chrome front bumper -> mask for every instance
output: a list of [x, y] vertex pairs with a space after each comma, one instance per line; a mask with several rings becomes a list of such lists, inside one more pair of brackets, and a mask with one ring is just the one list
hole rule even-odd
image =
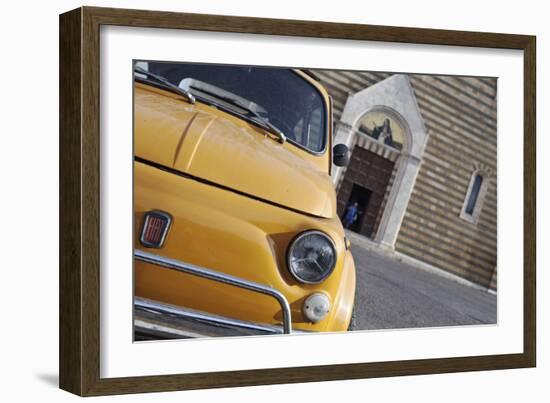
[[134, 301], [134, 328], [136, 340], [180, 339], [185, 338], [265, 335], [284, 334], [283, 326], [265, 324], [228, 318], [204, 312], [162, 303], [147, 299], [136, 297]]
[[233, 276], [140, 250], [134, 250], [134, 259], [152, 264], [165, 269], [169, 269], [219, 282], [272, 297], [278, 302], [281, 308], [283, 322], [282, 326], [256, 323], [229, 318], [137, 297], [134, 298], [134, 321], [135, 333], [140, 335], [144, 338], [174, 338], [273, 334], [288, 334], [292, 332], [292, 327], [290, 307], [286, 297], [279, 291], [271, 287]]

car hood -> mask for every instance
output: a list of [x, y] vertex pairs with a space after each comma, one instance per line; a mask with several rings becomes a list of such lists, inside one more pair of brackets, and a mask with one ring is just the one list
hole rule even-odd
[[162, 95], [154, 91], [147, 91], [136, 87], [135, 98], [135, 156], [252, 197], [311, 215], [328, 218], [334, 217], [336, 213], [335, 193], [329, 175], [291, 149], [291, 144], [280, 144], [265, 131], [236, 117], [198, 102], [192, 105], [174, 97]]

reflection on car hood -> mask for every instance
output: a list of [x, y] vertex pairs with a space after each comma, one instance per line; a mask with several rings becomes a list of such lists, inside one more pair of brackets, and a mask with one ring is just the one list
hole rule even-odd
[[298, 155], [290, 149], [294, 145], [277, 143], [267, 132], [241, 119], [200, 103], [192, 105], [170, 96], [164, 96], [155, 91], [147, 91], [136, 85], [135, 100], [135, 156], [239, 192], [312, 215], [329, 218], [335, 215], [335, 196], [330, 177], [316, 166]]

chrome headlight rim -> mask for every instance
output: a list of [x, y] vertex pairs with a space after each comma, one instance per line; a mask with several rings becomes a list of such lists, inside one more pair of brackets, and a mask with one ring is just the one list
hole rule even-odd
[[[327, 234], [320, 230], [305, 230], [293, 238], [289, 245], [287, 249], [286, 260], [288, 271], [290, 272], [294, 279], [303, 284], [313, 285], [322, 283], [332, 274], [336, 266], [338, 258], [337, 250], [336, 245], [332, 238]], [[318, 235], [326, 239], [329, 243], [332, 249], [334, 256], [334, 263], [330, 269], [325, 273], [321, 279], [315, 281], [307, 280], [300, 278], [295, 272], [291, 263], [292, 252], [296, 244], [305, 237], [310, 235]]]

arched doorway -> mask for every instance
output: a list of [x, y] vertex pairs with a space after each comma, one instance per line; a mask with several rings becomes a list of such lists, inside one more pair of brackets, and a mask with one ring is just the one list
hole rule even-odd
[[347, 210], [352, 204], [358, 208], [356, 218], [351, 225], [344, 220], [344, 224], [350, 229], [371, 239], [375, 239], [395, 174], [396, 162], [406, 144], [405, 137], [405, 129], [402, 120], [394, 112], [381, 107], [377, 107], [363, 115], [356, 124], [354, 130], [356, 134], [349, 165], [346, 170], [338, 192], [338, 211], [342, 218]]
[[343, 213], [350, 202], [355, 203], [356, 199], [365, 204], [354, 228], [349, 227], [385, 246], [393, 249], [416, 178], [427, 139], [427, 132], [407, 76], [403, 75], [395, 75], [349, 97], [336, 132], [336, 143], [345, 143], [352, 151], [350, 163], [347, 167], [333, 169], [333, 179], [338, 191], [339, 213]]

